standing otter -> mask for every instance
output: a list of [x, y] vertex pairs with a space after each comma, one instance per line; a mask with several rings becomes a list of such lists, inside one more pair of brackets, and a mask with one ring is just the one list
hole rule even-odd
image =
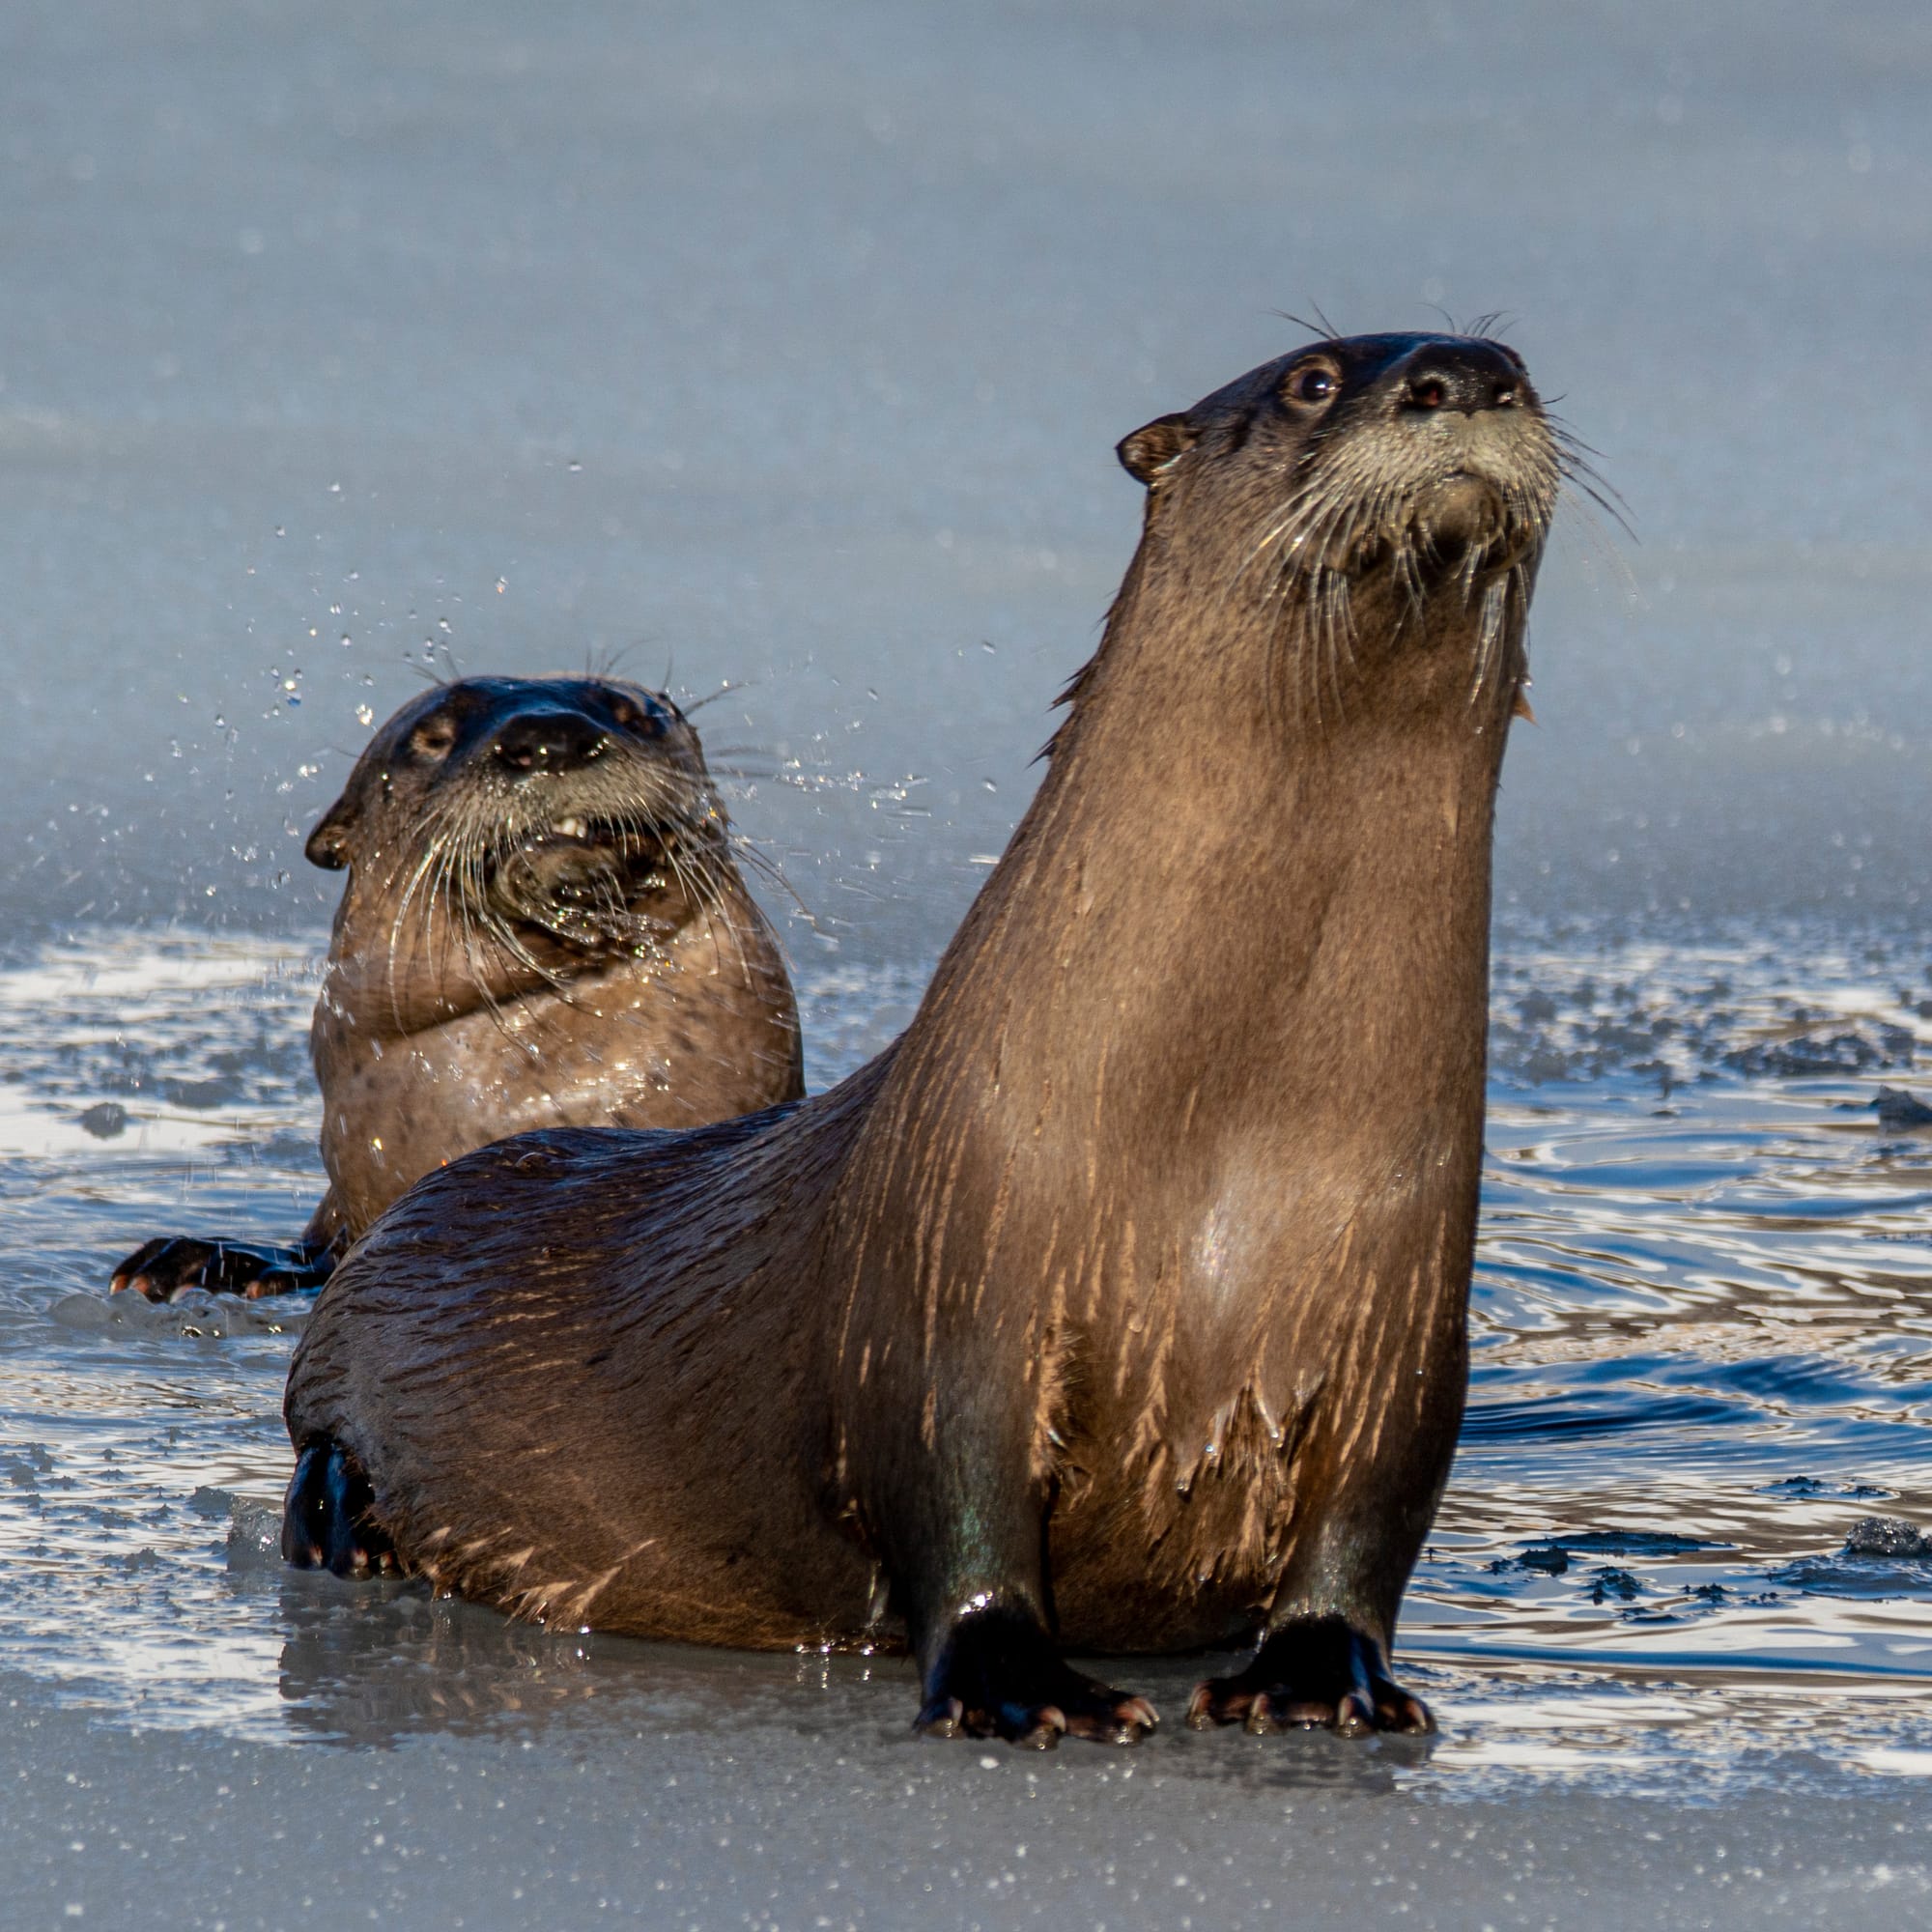
[[325, 1106], [321, 1147], [330, 1184], [300, 1240], [287, 1248], [179, 1236], [151, 1239], [117, 1267], [111, 1285], [162, 1299], [190, 1284], [256, 1295], [319, 1284], [350, 1243], [418, 1177], [490, 1141], [531, 1128], [561, 1125], [690, 1126], [798, 1097], [804, 1091], [793, 996], [771, 930], [741, 880], [696, 731], [667, 697], [609, 679], [474, 679], [435, 687], [400, 710], [373, 738], [304, 848], [313, 865], [351, 873], [336, 916], [310, 1039]]
[[293, 1360], [285, 1412], [298, 1456], [282, 1530], [288, 1558], [352, 1575], [391, 1565], [529, 1617], [662, 1637], [761, 1647], [871, 1641], [901, 1620], [922, 1675], [921, 1727], [1050, 1744], [1061, 1732], [1129, 1743], [1156, 1720], [1148, 1703], [1070, 1669], [1058, 1643], [1116, 1653], [1261, 1640], [1248, 1667], [1196, 1690], [1191, 1721], [1422, 1731], [1431, 1719], [1389, 1665], [1396, 1610], [1447, 1474], [1466, 1390], [1465, 1319], [1482, 1150], [1492, 807], [1540, 554], [1567, 459], [1516, 354], [1488, 339], [1384, 335], [1316, 343], [1130, 435], [1119, 453], [1148, 490], [1144, 534], [1093, 661], [1073, 679], [1044, 781], [899, 1040], [841, 1085], [802, 1104], [672, 1137], [549, 1132], [489, 1149], [428, 1179], [376, 1226], [324, 1293]]

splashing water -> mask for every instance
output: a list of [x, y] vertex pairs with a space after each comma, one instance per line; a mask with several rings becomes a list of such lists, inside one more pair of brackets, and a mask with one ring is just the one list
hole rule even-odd
[[[1874, 1111], [1880, 1087], [1906, 1090], [1932, 1027], [1926, 962], [1905, 947], [1830, 945], [1809, 932], [1674, 952], [1576, 932], [1507, 939], [1498, 950], [1485, 1211], [1472, 1320], [1473, 1379], [1460, 1460], [1405, 1610], [1400, 1649], [1445, 1729], [1388, 1774], [1462, 1793], [1522, 1780], [1749, 1782], [1765, 1753], [1806, 1743], [1825, 1776], [1932, 1774], [1932, 1563], [1905, 1529], [1853, 1531], [1867, 1518], [1932, 1526], [1932, 1133]], [[280, 1387], [305, 1298], [253, 1304], [197, 1295], [162, 1309], [101, 1293], [109, 1264], [153, 1232], [208, 1228], [272, 1237], [298, 1228], [321, 1186], [304, 1036], [316, 977], [309, 950], [231, 937], [84, 936], [0, 973], [0, 1600], [14, 1664], [112, 1723], [214, 1727], [257, 1739], [389, 1738], [582, 1703], [801, 1697], [799, 1675], [842, 1709], [895, 1722], [908, 1694], [904, 1664], [736, 1658], [532, 1631], [407, 1586], [354, 1588], [282, 1570], [273, 1548], [290, 1454], [279, 1417]], [[910, 968], [846, 966], [806, 975], [800, 988], [814, 1089], [851, 1070], [905, 1024], [923, 979]], [[1197, 1662], [1135, 1662], [1134, 1683], [1178, 1709]]]

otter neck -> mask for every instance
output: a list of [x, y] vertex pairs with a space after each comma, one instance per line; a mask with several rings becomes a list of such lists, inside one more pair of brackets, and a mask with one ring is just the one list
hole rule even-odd
[[963, 1092], [990, 1081], [999, 1132], [1029, 1132], [1038, 1153], [1133, 1186], [1128, 1170], [1170, 1168], [1185, 1149], [1239, 1139], [1277, 1149], [1322, 1133], [1358, 1147], [1386, 1119], [1394, 1168], [1416, 1122], [1457, 1122], [1449, 1164], [1470, 1185], [1480, 1144], [1493, 797], [1520, 658], [1521, 604], [1511, 606], [1496, 673], [1471, 701], [1477, 613], [1463, 598], [1438, 599], [1378, 663], [1360, 663], [1319, 724], [1268, 694], [1272, 647], [1262, 630], [1191, 639], [1178, 664], [1164, 598], [1137, 566], [1032, 808], [942, 966], [897, 1068], [950, 1061]]

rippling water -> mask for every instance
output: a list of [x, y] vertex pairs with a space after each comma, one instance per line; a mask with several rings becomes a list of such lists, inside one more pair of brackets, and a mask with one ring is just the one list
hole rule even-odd
[[[1518, 935], [1501, 948], [1471, 1402], [1453, 1482], [1405, 1609], [1402, 1650], [1445, 1720], [1437, 1745], [1385, 1761], [1377, 1774], [1468, 1792], [1512, 1779], [1747, 1782], [1764, 1752], [1810, 1750], [1823, 1776], [1932, 1775], [1932, 1565], [1900, 1530], [1854, 1532], [1867, 1518], [1932, 1525], [1932, 1133], [1874, 1108], [1881, 1088], [1911, 1091], [1914, 1056], [1932, 1040], [1932, 965], [1910, 946], [1843, 947], [1799, 928], [1729, 947], [1638, 948], [1587, 933]], [[283, 1571], [272, 1549], [288, 1460], [278, 1399], [301, 1298], [257, 1305], [199, 1297], [160, 1310], [100, 1295], [109, 1264], [151, 1232], [195, 1228], [278, 1236], [298, 1229], [321, 1184], [303, 1035], [315, 981], [310, 951], [231, 938], [104, 933], [48, 950], [0, 976], [0, 1604], [14, 1663], [112, 1723], [215, 1726], [257, 1738], [388, 1738], [583, 1704], [756, 1704], [816, 1692], [834, 1715], [896, 1727], [909, 1694], [904, 1665], [723, 1657], [606, 1639], [557, 1639], [403, 1586], [355, 1588]], [[904, 1024], [923, 976], [897, 967], [808, 972], [801, 989], [814, 1087], [850, 1070]], [[1131, 1680], [1178, 1706], [1195, 1664], [1134, 1664]]]

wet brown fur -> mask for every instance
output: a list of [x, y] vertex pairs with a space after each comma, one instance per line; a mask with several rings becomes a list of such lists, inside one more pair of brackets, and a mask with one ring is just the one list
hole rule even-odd
[[694, 728], [668, 698], [617, 679], [589, 677], [471, 678], [435, 686], [402, 708], [376, 733], [306, 845], [311, 863], [347, 872], [311, 1030], [311, 1053], [323, 1095], [322, 1151], [329, 1184], [302, 1237], [286, 1249], [193, 1237], [156, 1237], [119, 1264], [111, 1284], [160, 1299], [194, 1285], [254, 1295], [317, 1285], [344, 1248], [415, 1179], [478, 1147], [517, 1132], [552, 1125], [689, 1126], [755, 1110], [803, 1094], [796, 1005], [775, 936], [746, 886], [734, 857], [766, 863], [731, 833]]
[[[498, 1137], [549, 1125], [688, 1126], [754, 1110], [803, 1093], [797, 1014], [777, 942], [734, 865], [729, 831], [695, 730], [666, 697], [613, 679], [468, 679], [426, 692], [384, 725], [309, 842], [312, 859], [348, 867], [312, 1030], [312, 1053], [324, 1094], [323, 1151], [331, 1181], [326, 1208], [355, 1238], [419, 1176]], [[506, 774], [489, 747], [505, 723], [545, 705], [606, 728], [593, 760]], [[579, 854], [543, 855], [542, 828], [571, 813], [623, 825], [632, 841], [622, 869], [588, 869], [573, 899], [557, 895]]]
[[[980, 1603], [1009, 1604], [1075, 1647], [1127, 1652], [1217, 1643], [1298, 1617], [1341, 1617], [1383, 1645], [1449, 1464], [1466, 1383], [1464, 1322], [1482, 1138], [1492, 809], [1504, 740], [1524, 674], [1523, 622], [1564, 457], [1524, 377], [1509, 412], [1413, 421], [1416, 359], [1436, 353], [1484, 373], [1519, 364], [1495, 344], [1361, 337], [1297, 352], [1127, 440], [1122, 456], [1149, 487], [1145, 533], [1094, 660], [1074, 680], [1041, 789], [944, 958], [907, 1034], [851, 1080], [803, 1104], [681, 1136], [550, 1133], [489, 1149], [432, 1177], [383, 1218], [327, 1287], [294, 1360], [286, 1411], [295, 1442], [335, 1441], [368, 1471], [378, 1527], [411, 1569], [518, 1613], [667, 1637], [763, 1646], [876, 1639], [888, 1600], [933, 1682], [961, 1621]], [[1323, 357], [1341, 387], [1329, 407], [1302, 408], [1286, 387]]]

